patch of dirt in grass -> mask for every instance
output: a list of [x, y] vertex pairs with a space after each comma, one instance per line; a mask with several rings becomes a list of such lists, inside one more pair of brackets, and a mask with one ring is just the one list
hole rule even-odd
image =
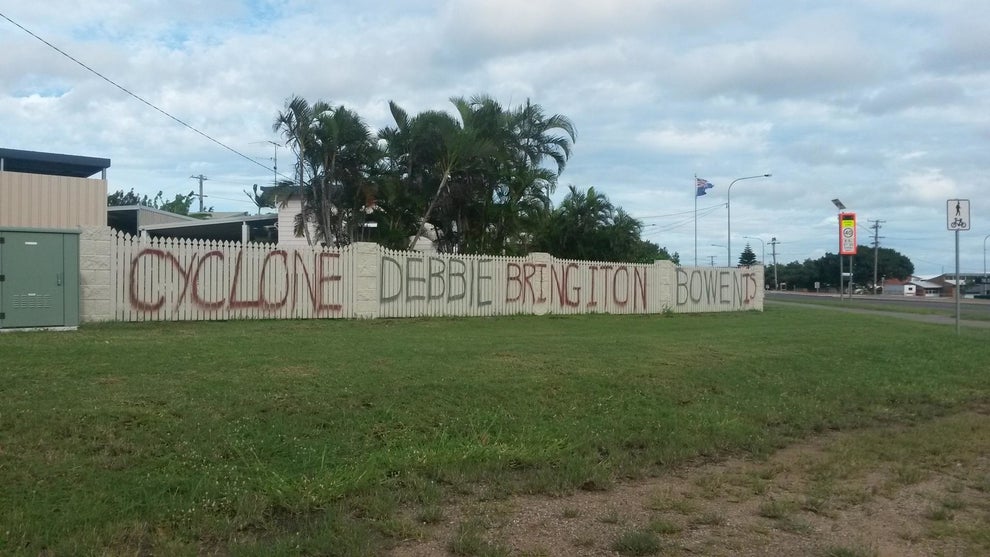
[[[393, 557], [420, 557], [451, 554], [466, 555], [573, 556], [630, 555], [724, 555], [740, 556], [843, 555], [870, 556], [987, 555], [990, 547], [990, 414], [975, 412], [944, 418], [916, 426], [829, 434], [780, 450], [764, 460], [739, 459], [685, 466], [650, 479], [617, 484], [609, 491], [579, 492], [563, 497], [515, 496], [500, 501], [456, 500], [444, 508], [442, 521], [425, 527], [423, 539], [399, 541], [389, 554]], [[479, 525], [473, 551], [451, 543], [464, 524]], [[948, 429], [968, 438], [942, 451], [939, 435], [945, 435], [946, 420], [955, 420]], [[877, 439], [895, 439], [889, 448], [877, 449]]]

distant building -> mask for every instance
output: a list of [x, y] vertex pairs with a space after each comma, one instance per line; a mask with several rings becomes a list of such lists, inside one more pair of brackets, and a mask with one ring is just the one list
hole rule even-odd
[[928, 297], [938, 297], [943, 295], [943, 285], [913, 276], [906, 280], [891, 278], [886, 279], [883, 285], [883, 295], [889, 295], [911, 296]]
[[163, 237], [218, 241], [275, 243], [278, 239], [276, 227], [276, 222], [278, 218], [277, 214], [250, 215], [245, 212], [236, 212], [199, 214], [202, 218], [178, 214], [138, 205], [107, 207], [107, 223], [111, 228], [133, 235], [143, 235], [149, 237]]
[[[962, 288], [961, 292], [963, 297], [971, 297], [977, 294], [982, 294], [986, 291], [990, 291], [990, 282], [985, 282], [985, 275], [982, 273], [959, 273], [959, 282]], [[956, 279], [955, 273], [944, 273], [929, 280], [937, 284], [943, 285], [944, 289], [944, 296], [955, 297]]]

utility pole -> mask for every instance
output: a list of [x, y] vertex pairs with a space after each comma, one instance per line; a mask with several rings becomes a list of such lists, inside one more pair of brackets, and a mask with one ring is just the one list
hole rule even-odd
[[716, 256], [715, 255], [711, 255], [709, 256], [710, 260], [710, 264], [712, 268], [713, 267], [715, 266], [715, 260]]
[[278, 183], [277, 155], [279, 144], [276, 142], [270, 141], [266, 141], [274, 146], [274, 156], [273, 161], [274, 181], [273, 185], [277, 187]]
[[878, 262], [878, 251], [879, 241], [882, 237], [878, 235], [881, 224], [886, 221], [877, 219], [868, 221], [873, 223], [872, 227], [874, 231], [874, 239], [873, 243], [874, 257], [873, 289], [874, 296], [877, 292]]
[[772, 237], [772, 239], [770, 243], [772, 247], [772, 254], [774, 270], [774, 289], [779, 290], [778, 274], [777, 273], [776, 245], [779, 243], [776, 237]]
[[268, 140], [255, 142], [251, 144], [259, 144], [266, 143], [274, 146], [274, 158], [268, 159], [273, 161], [274, 180], [273, 185], [278, 187], [278, 178], [277, 157], [278, 149], [281, 145], [274, 141]]
[[198, 179], [199, 183], [199, 195], [198, 193], [199, 201], [199, 212], [202, 213], [204, 212], [204, 204], [203, 200], [205, 196], [203, 192], [203, 182], [209, 179], [205, 176], [201, 174], [197, 176], [190, 176], [191, 179]]

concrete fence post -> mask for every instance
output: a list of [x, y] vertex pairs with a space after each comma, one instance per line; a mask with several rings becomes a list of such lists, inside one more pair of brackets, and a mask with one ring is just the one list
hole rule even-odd
[[354, 276], [344, 278], [354, 285], [354, 299], [353, 313], [355, 318], [368, 319], [378, 318], [381, 314], [379, 295], [381, 260], [380, 245], [373, 243], [360, 242], [353, 244], [354, 249], [353, 256], [357, 259], [352, 267]]
[[650, 313], [661, 313], [667, 310], [674, 311], [676, 300], [675, 294], [677, 265], [668, 260], [659, 260], [654, 262], [657, 284], [655, 292], [659, 295], [653, 298], [655, 306], [649, 308]]

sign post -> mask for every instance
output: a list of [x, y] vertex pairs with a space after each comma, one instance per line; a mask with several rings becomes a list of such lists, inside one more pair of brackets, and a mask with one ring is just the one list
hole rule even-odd
[[839, 237], [840, 289], [840, 301], [842, 298], [843, 282], [844, 272], [843, 274], [842, 256], [846, 255], [850, 256], [849, 274], [850, 296], [851, 300], [853, 287], [852, 282], [852, 265], [853, 257], [857, 252], [856, 227], [856, 214], [852, 212], [841, 212], [839, 215], [839, 229], [840, 233]]
[[960, 315], [961, 311], [960, 292], [959, 253], [959, 232], [963, 230], [970, 231], [970, 201], [967, 199], [949, 199], [947, 202], [947, 229], [955, 232], [955, 291], [956, 313], [956, 333], [960, 334]]

